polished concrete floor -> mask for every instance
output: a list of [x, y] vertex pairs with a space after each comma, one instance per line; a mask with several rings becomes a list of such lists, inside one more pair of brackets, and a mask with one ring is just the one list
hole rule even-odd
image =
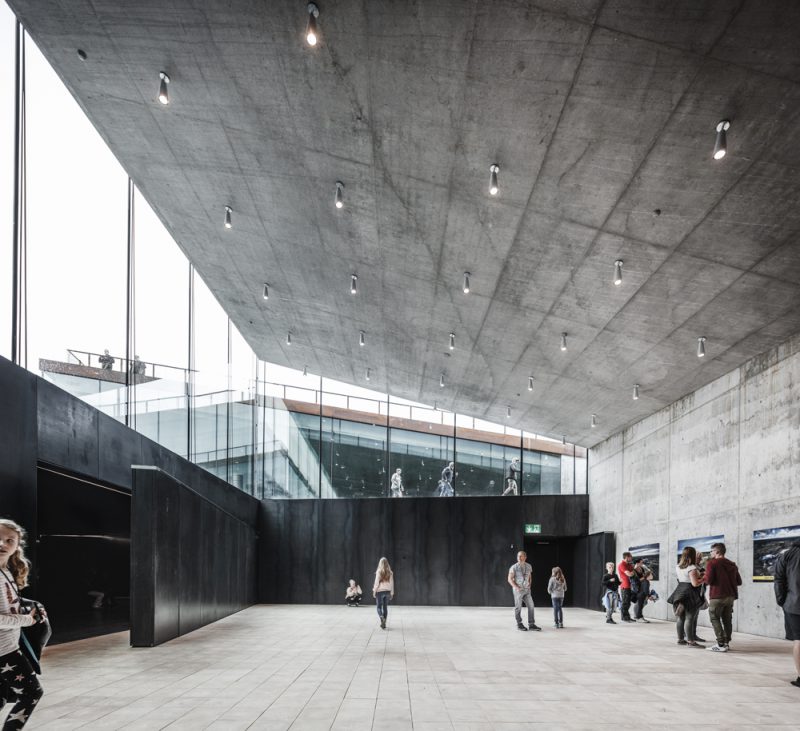
[[428, 729], [655, 729], [709, 729], [800, 728], [800, 690], [787, 683], [794, 677], [789, 642], [735, 634], [731, 652], [725, 655], [678, 646], [670, 623], [606, 626], [601, 613], [565, 609], [565, 630], [552, 629], [549, 610], [536, 612], [543, 632], [517, 632], [512, 609], [391, 607], [388, 630], [380, 630], [372, 607], [257, 606], [154, 649], [130, 649], [127, 632], [51, 647], [45, 657], [45, 696], [26, 729], [228, 729]]

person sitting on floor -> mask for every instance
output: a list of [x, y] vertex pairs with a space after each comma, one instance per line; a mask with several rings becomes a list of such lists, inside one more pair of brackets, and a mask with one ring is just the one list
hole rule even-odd
[[354, 579], [350, 579], [348, 587], [346, 589], [346, 603], [348, 607], [359, 607], [362, 597], [362, 592], [361, 588]]

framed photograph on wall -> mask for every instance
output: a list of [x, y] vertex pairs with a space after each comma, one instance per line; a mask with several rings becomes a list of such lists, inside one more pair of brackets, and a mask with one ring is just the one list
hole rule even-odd
[[683, 549], [688, 546], [694, 547], [696, 551], [702, 553], [704, 558], [708, 558], [710, 551], [711, 545], [718, 542], [724, 542], [724, 535], [716, 535], [712, 536], [706, 536], [687, 539], [682, 539], [678, 541], [678, 549], [677, 556], [679, 561]]
[[800, 525], [790, 526], [753, 531], [753, 582], [774, 582], [774, 568], [778, 557], [800, 538]]
[[660, 547], [660, 543], [653, 543], [644, 545], [629, 547], [628, 550], [633, 556], [635, 561], [640, 558], [644, 559], [645, 564], [652, 573], [654, 582], [659, 580], [659, 569]]

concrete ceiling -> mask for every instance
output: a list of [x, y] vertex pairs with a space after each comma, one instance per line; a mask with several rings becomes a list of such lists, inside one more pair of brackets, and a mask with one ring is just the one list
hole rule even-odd
[[[800, 4], [783, 0], [540, 0], [536, 3], [450, 0], [320, 2], [320, 43], [313, 49], [304, 43], [305, 1], [190, 3], [10, 0], [13, 8], [260, 358], [363, 385], [367, 365], [375, 388], [500, 422], [511, 404], [511, 424], [590, 446], [800, 331]], [[723, 117], [731, 120], [727, 157], [713, 162], [714, 127]], [[169, 107], [156, 102], [159, 70], [171, 75]], [[500, 195], [488, 196], [489, 165], [500, 164]], [[333, 207], [336, 180], [346, 183], [344, 210]], [[622, 286], [612, 285], [614, 260], [625, 260]], [[233, 207], [234, 229], [222, 228], [225, 204]], [[708, 337], [706, 359], [694, 356], [700, 335]], [[359, 295], [349, 295], [350, 272], [358, 272]], [[472, 272], [470, 295], [461, 293], [463, 271]], [[268, 303], [260, 297], [264, 280], [272, 286]], [[560, 332], [568, 332], [568, 351], [560, 352]], [[641, 383], [641, 399], [631, 400], [633, 383]], [[448, 351], [449, 332], [456, 333], [456, 350]]]

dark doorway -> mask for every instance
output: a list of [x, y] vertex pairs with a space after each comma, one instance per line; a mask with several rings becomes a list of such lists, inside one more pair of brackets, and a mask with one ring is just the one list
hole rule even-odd
[[[524, 547], [533, 570], [532, 593], [534, 603], [537, 608], [537, 624], [545, 621], [544, 617], [538, 616], [542, 609], [546, 610], [552, 606], [547, 590], [547, 586], [553, 567], [558, 566], [564, 571], [568, 589], [563, 606], [572, 606], [570, 586], [573, 575], [573, 563], [574, 539], [566, 538], [534, 538], [526, 537], [524, 541]], [[546, 616], [550, 619], [550, 613]]]
[[36, 565], [36, 596], [47, 608], [53, 628], [52, 644], [129, 629], [130, 557], [130, 492], [124, 489], [87, 480], [40, 465], [38, 471], [37, 499], [38, 527]]

